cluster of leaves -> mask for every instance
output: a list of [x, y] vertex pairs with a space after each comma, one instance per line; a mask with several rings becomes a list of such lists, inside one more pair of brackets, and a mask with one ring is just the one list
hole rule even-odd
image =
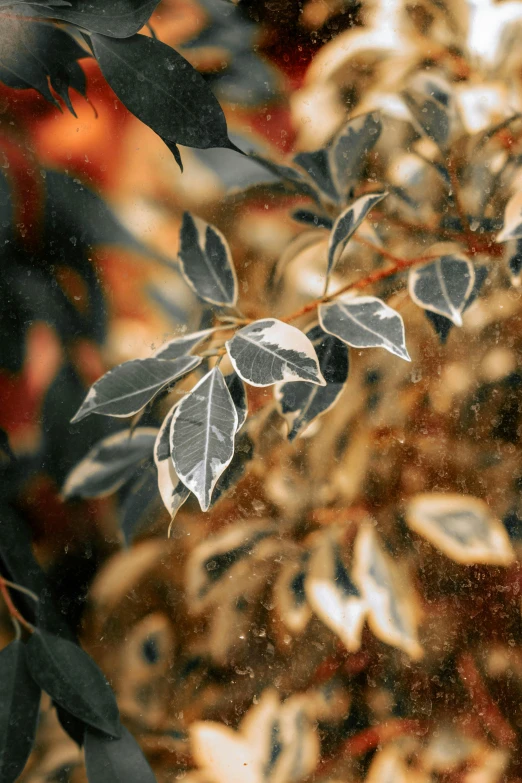
[[[128, 427], [97, 442], [63, 483], [64, 498], [91, 498], [125, 490], [122, 529], [127, 541], [158, 532], [140, 526], [150, 494], [160, 495], [170, 520], [171, 543], [150, 541], [128, 549], [109, 570], [112, 593], [97, 640], [118, 626], [114, 586], [129, 572], [139, 581], [159, 614], [139, 619], [131, 642], [162, 676], [165, 704], [172, 693], [179, 721], [155, 719], [154, 727], [193, 756], [175, 765], [197, 783], [239, 781], [290, 783], [308, 777], [432, 782], [447, 773], [471, 781], [476, 767], [488, 783], [516, 768], [517, 733], [487, 693], [469, 647], [475, 643], [473, 599], [465, 603], [474, 568], [493, 583], [490, 595], [520, 589], [513, 571], [520, 525], [520, 466], [508, 447], [517, 443], [519, 373], [504, 354], [493, 356], [495, 381], [473, 388], [446, 362], [445, 343], [473, 352], [468, 330], [454, 331], [501, 297], [483, 345], [498, 343], [500, 311], [515, 299], [522, 265], [517, 114], [474, 130], [452, 68], [459, 57], [448, 45], [440, 66], [418, 74], [419, 50], [414, 51], [411, 79], [402, 78], [391, 111], [363, 111], [344, 123], [324, 147], [281, 163], [255, 156], [275, 179], [266, 191], [289, 204], [299, 232], [269, 269], [253, 305], [222, 230], [186, 211], [179, 232], [178, 271], [201, 302], [206, 316], [197, 331], [171, 337], [149, 357], [113, 367], [93, 385], [73, 419], [73, 424], [91, 415], [127, 420]], [[82, 726], [89, 779], [103, 781], [110, 767], [122, 781], [153, 774], [132, 767], [136, 745], [120, 724], [110, 692], [72, 638], [28, 614], [30, 641], [16, 640], [2, 652], [8, 683], [14, 676], [26, 698], [26, 716], [42, 688]], [[453, 705], [470, 693], [469, 711], [499, 747], [465, 737], [462, 721], [454, 738], [447, 729], [447, 682], [458, 682]], [[136, 37], [119, 41], [85, 24], [102, 69], [119, 45], [130, 59]], [[491, 610], [500, 640], [520, 636], [520, 621], [494, 596]], [[297, 309], [289, 314], [285, 300], [311, 267], [318, 282], [312, 295], [300, 288]], [[444, 597], [431, 637], [423, 624], [422, 608], [436, 602], [437, 589]], [[426, 576], [434, 548], [448, 558], [434, 589]], [[254, 501], [245, 502], [240, 489], [256, 474], [265, 480]], [[78, 682], [55, 674], [62, 661], [86, 673]], [[372, 656], [373, 704], [359, 676]], [[429, 458], [430, 435], [443, 441], [446, 454]], [[22, 764], [26, 756], [12, 759], [10, 741], [5, 741], [1, 764]], [[359, 767], [354, 760], [381, 744], [386, 747]], [[13, 569], [6, 570], [12, 580], [44, 596]], [[236, 732], [220, 716], [244, 714]], [[381, 713], [389, 720], [381, 734], [371, 723]], [[174, 643], [166, 630], [172, 625], [186, 637]], [[183, 568], [174, 578], [171, 560], [179, 553]], [[423, 425], [414, 439], [410, 409]], [[437, 374], [449, 388], [433, 394]], [[521, 348], [512, 324], [509, 347]], [[146, 723], [138, 696], [132, 710]], [[122, 100], [134, 109], [124, 84]], [[376, 701], [395, 697], [393, 708]], [[262, 391], [274, 387], [273, 403]], [[282, 703], [273, 686], [288, 696]], [[443, 426], [431, 409], [445, 416]]]
[[14, 1], [1, 3], [2, 58], [0, 64], [0, 80], [13, 88], [34, 88], [53, 104], [60, 107], [53, 90], [74, 114], [69, 94], [70, 88], [86, 96], [86, 79], [78, 61], [85, 57], [95, 57], [107, 82], [125, 106], [160, 136], [172, 152], [181, 169], [182, 165], [178, 144], [201, 149], [216, 147], [237, 149], [228, 137], [226, 121], [222, 110], [210, 87], [203, 78], [182, 55], [156, 38], [139, 33], [151, 16], [160, 0], [137, 3], [130, 0], [119, 0], [109, 5], [101, 0], [84, 3], [79, 0], [60, 0], [35, 3]]

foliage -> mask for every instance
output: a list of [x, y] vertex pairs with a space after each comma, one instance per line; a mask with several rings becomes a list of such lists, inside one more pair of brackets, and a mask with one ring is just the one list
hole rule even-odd
[[[63, 248], [70, 226], [80, 219], [79, 274], [91, 279], [86, 253], [93, 244], [119, 242], [155, 257], [183, 288], [182, 298], [196, 297], [190, 324], [142, 357], [117, 365], [98, 378], [71, 414], [71, 422], [124, 420], [123, 427], [89, 434], [82, 457], [62, 481], [66, 501], [119, 494], [122, 548], [100, 571], [92, 588], [84, 638], [111, 679], [126, 723], [149, 750], [160, 781], [183, 775], [194, 783], [325, 781], [511, 781], [520, 779], [518, 700], [522, 689], [520, 587], [520, 280], [521, 262], [519, 63], [507, 27], [522, 17], [522, 3], [374, 1], [362, 5], [363, 26], [343, 31], [320, 51], [292, 100], [300, 150], [282, 161], [258, 151], [236, 165], [257, 165], [256, 183], [224, 197], [216, 210], [185, 210], [180, 217], [177, 262], [142, 247], [93, 194], [62, 175], [48, 172], [42, 249], [71, 264]], [[131, 734], [121, 723], [112, 689], [48, 597], [47, 582], [12, 511], [6, 493], [0, 588], [18, 633], [0, 655], [4, 683], [0, 779], [15, 780], [31, 750], [41, 689], [53, 700], [64, 728], [84, 745], [88, 781], [154, 779]], [[12, 9], [32, 36], [33, 17], [66, 21], [67, 27], [45, 24], [45, 29], [90, 49], [116, 96], [179, 155], [176, 145], [230, 147], [224, 116], [207, 83], [173, 49], [137, 31], [146, 21], [127, 0], [126, 24], [96, 6], [22, 3]], [[61, 43], [61, 57], [22, 79], [52, 100], [49, 85], [65, 101], [63, 68], [77, 79], [78, 48]], [[19, 294], [14, 272], [34, 266], [34, 255], [12, 231], [12, 217], [5, 213], [9, 265], [7, 303]], [[93, 337], [98, 317], [75, 322], [75, 310], [52, 307], [52, 323], [66, 347], [74, 335]], [[9, 714], [20, 719], [19, 692], [31, 735], [25, 743], [10, 742]], [[258, 209], [275, 220], [257, 242], [245, 213]], [[62, 296], [51, 271], [40, 265], [41, 284], [51, 297]], [[6, 440], [4, 472], [17, 470]], [[217, 45], [225, 41], [226, 25], [218, 11]], [[489, 23], [493, 31], [486, 52], [480, 32]], [[26, 321], [19, 317], [15, 345], [19, 351]], [[311, 110], [313, 131], [301, 120]]]

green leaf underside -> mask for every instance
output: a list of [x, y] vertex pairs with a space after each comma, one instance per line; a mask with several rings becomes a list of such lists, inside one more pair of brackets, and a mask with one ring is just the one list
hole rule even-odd
[[40, 704], [41, 690], [30, 674], [26, 661], [25, 646], [19, 639], [12, 642], [0, 651], [0, 783], [10, 783], [17, 780], [25, 765], [31, 751], [35, 737]]
[[275, 319], [264, 319], [253, 323], [237, 332], [231, 340], [226, 343], [227, 349], [233, 365], [239, 376], [248, 383], [255, 386], [268, 386], [280, 381], [294, 381], [303, 380], [324, 385], [325, 381], [321, 374], [316, 354], [312, 345], [306, 336], [298, 329]]
[[219, 478], [232, 459], [234, 451], [234, 438], [237, 430], [238, 416], [235, 406], [221, 371], [216, 367], [207, 374], [182, 401], [176, 409], [172, 420], [170, 434], [171, 454], [175, 470], [179, 478], [197, 497], [204, 512], [209, 508], [212, 492]]
[[104, 375], [92, 386], [85, 400], [71, 422], [79, 421], [91, 413], [124, 418], [133, 415], [139, 411], [163, 389], [189, 372], [201, 363], [201, 358], [193, 356], [184, 356], [174, 360], [166, 360], [155, 358], [133, 360], [118, 366]]
[[349, 361], [348, 350], [345, 344], [337, 338], [323, 331], [318, 324], [305, 333], [313, 344], [317, 354], [321, 371], [327, 383], [326, 387], [304, 382], [281, 384], [277, 390], [276, 395], [281, 413], [289, 421], [289, 433], [287, 438], [291, 441], [301, 434], [312, 421], [327, 411], [334, 405], [343, 389], [348, 376], [349, 368]]
[[175, 50], [156, 39], [138, 35], [122, 40], [93, 35], [92, 42], [95, 56], [108, 83], [125, 106], [137, 117], [151, 128], [164, 140], [197, 148], [221, 147], [233, 148], [228, 138], [226, 120], [218, 101], [201, 75]]
[[32, 677], [59, 705], [86, 724], [110, 736], [119, 737], [121, 729], [118, 708], [112, 691], [102, 672], [95, 663], [82, 649], [72, 642], [41, 630], [37, 630], [32, 635], [26, 647], [28, 664]]
[[92, 32], [116, 38], [128, 38], [138, 32], [146, 23], [160, 0], [71, 0], [65, 8], [65, 4], [52, 2], [47, 5], [54, 7], [48, 9], [39, 7], [44, 3], [31, 4], [16, 8], [16, 13], [31, 16], [46, 17], [66, 21]]
[[182, 272], [189, 285], [200, 298], [213, 304], [233, 306], [237, 299], [237, 281], [229, 248], [225, 238], [216, 228], [199, 220], [195, 220], [190, 213], [184, 212], [180, 235], [180, 247], [178, 256]]
[[462, 313], [470, 295], [475, 281], [475, 274], [473, 264], [466, 259], [453, 255], [448, 255], [438, 258], [433, 262], [410, 271], [409, 282], [410, 297], [421, 307], [448, 318], [457, 326], [462, 326]]
[[411, 361], [405, 343], [404, 325], [400, 314], [375, 297], [357, 297], [352, 300], [335, 302], [327, 305], [321, 305], [319, 309], [319, 317], [322, 328], [345, 342], [352, 347], [359, 348], [381, 347], [405, 360]]
[[88, 729], [85, 734], [85, 759], [87, 775], [89, 783], [156, 783], [156, 779], [152, 770], [135, 739], [126, 728], [122, 726], [120, 739], [110, 739]]
[[350, 205], [337, 219], [334, 224], [331, 232], [328, 250], [328, 260], [327, 279], [335, 267], [341, 256], [344, 249], [353, 235], [366, 217], [372, 208], [384, 198], [388, 194], [380, 192], [363, 196]]
[[132, 434], [127, 430], [112, 435], [104, 439], [94, 446], [68, 476], [63, 489], [64, 498], [78, 497], [85, 498], [100, 497], [111, 494], [124, 484], [134, 473], [138, 464], [147, 458], [151, 456], [153, 447], [157, 434], [157, 430], [143, 427], [135, 429]]

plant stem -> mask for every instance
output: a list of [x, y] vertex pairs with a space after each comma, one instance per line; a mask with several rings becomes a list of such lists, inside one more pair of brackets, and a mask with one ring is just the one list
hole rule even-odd
[[30, 633], [34, 633], [34, 628], [20, 613], [14, 604], [11, 598], [8, 587], [13, 584], [1, 576], [0, 577], [0, 593], [3, 598], [9, 613], [12, 619], [15, 620]]

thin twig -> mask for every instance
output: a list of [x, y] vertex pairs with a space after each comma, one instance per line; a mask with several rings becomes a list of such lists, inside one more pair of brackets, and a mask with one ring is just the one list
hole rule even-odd
[[8, 582], [0, 575], [0, 592], [3, 598], [11, 618], [15, 619], [22, 626], [31, 633], [34, 633], [34, 628], [20, 613], [14, 604], [11, 598], [8, 587]]

